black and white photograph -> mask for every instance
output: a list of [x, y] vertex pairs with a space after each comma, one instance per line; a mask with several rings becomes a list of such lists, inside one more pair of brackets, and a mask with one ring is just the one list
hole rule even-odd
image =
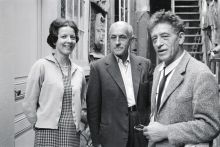
[[0, 0], [0, 120], [0, 147], [220, 147], [220, 7], [220, 0]]

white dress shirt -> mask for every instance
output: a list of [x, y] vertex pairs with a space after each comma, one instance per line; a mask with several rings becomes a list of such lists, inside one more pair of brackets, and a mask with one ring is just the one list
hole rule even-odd
[[118, 63], [118, 64], [122, 77], [125, 88], [126, 94], [128, 105], [128, 107], [132, 106], [136, 104], [134, 95], [134, 91], [132, 78], [131, 67], [130, 61], [130, 57], [128, 54], [128, 57], [124, 63], [119, 57], [115, 56]]

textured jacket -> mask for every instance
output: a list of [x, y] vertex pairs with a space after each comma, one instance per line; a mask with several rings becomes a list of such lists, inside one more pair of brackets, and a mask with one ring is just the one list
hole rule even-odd
[[[149, 145], [149, 147], [182, 147], [187, 144], [208, 143], [212, 141], [219, 133], [220, 125], [220, 105], [219, 98], [218, 85], [214, 76], [211, 72], [206, 65], [198, 61], [189, 55], [189, 53], [185, 53], [185, 54], [176, 68], [172, 76], [165, 92], [163, 101], [162, 101], [156, 117], [156, 121], [160, 123], [168, 126], [168, 140], [164, 140], [156, 143], [152, 142]], [[159, 75], [158, 69], [160, 65], [155, 68], [151, 99], [152, 97], [152, 104], [151, 111], [153, 112], [156, 106], [156, 90], [158, 83], [159, 79]]]

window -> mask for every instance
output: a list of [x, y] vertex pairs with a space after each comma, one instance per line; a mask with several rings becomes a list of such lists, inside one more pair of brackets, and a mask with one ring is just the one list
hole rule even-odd
[[130, 0], [116, 0], [115, 3], [115, 11], [116, 9], [115, 16], [115, 21], [125, 21], [129, 23], [130, 23], [130, 8], [131, 10], [130, 5]]

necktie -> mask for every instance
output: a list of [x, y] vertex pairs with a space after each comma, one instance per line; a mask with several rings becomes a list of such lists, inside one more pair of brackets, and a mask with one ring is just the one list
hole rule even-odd
[[163, 76], [160, 82], [159, 86], [159, 90], [157, 100], [157, 112], [159, 108], [161, 103], [161, 98], [163, 91], [166, 81], [167, 77], [169, 74], [165, 75], [165, 66], [163, 69]]

